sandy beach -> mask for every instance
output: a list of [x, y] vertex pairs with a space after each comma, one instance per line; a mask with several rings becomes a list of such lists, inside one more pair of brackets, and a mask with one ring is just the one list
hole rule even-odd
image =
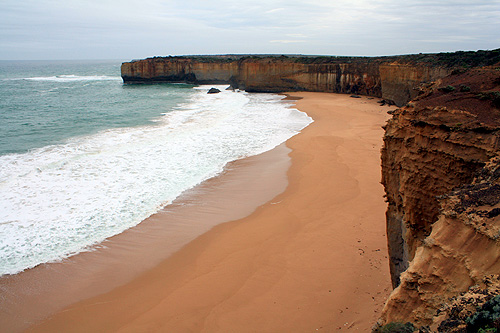
[[[297, 108], [311, 116], [315, 122], [285, 143], [290, 150], [291, 165], [288, 171], [288, 185], [284, 192], [263, 204], [247, 217], [217, 225], [150, 269], [123, 285], [103, 294], [76, 303], [58, 312], [42, 323], [29, 329], [34, 332], [158, 332], [299, 332], [348, 330], [366, 332], [374, 324], [391, 289], [387, 259], [383, 189], [380, 183], [380, 152], [383, 130], [389, 108], [376, 103], [376, 99], [352, 98], [347, 95], [319, 93], [292, 93], [298, 98]], [[223, 204], [231, 207], [231, 201]]]
[[124, 284], [157, 265], [188, 243], [217, 225], [248, 216], [257, 208], [285, 190], [288, 183], [286, 174], [291, 162], [288, 154], [291, 150], [284, 144], [264, 153], [231, 162], [224, 169], [221, 175], [210, 179], [185, 192], [171, 203], [133, 228], [110, 238], [86, 251], [57, 262], [43, 264], [14, 275], [5, 275], [0, 278], [0, 315], [1, 331], [12, 332], [19, 332], [76, 302], [108, 292], [119, 286]]

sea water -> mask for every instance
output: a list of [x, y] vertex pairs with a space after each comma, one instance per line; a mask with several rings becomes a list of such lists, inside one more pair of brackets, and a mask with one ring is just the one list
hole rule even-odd
[[268, 151], [295, 135], [312, 121], [306, 114], [295, 109], [278, 94], [257, 94], [225, 90], [226, 86], [218, 86], [220, 94], [206, 94], [211, 86], [195, 86], [183, 84], [123, 85], [120, 75], [120, 61], [57, 61], [21, 62], [0, 61], [0, 274], [14, 274], [42, 263], [57, 261], [79, 252], [91, 250], [93, 245], [136, 225], [171, 202], [183, 192], [220, 173], [228, 162]]

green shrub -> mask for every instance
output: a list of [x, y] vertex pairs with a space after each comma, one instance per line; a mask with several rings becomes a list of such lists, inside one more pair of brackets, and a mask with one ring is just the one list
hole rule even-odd
[[460, 91], [463, 92], [470, 92], [471, 88], [469, 86], [461, 85], [460, 87]]
[[478, 330], [478, 333], [497, 333], [497, 329], [495, 328], [488, 328], [484, 329], [482, 328]]
[[468, 332], [479, 332], [480, 329], [483, 329], [483, 332], [496, 332], [496, 328], [494, 328], [494, 331], [491, 331], [491, 327], [496, 327], [500, 321], [500, 295], [497, 295], [484, 304], [481, 308], [479, 308], [475, 314], [471, 316], [466, 319], [467, 329]]
[[378, 332], [383, 333], [411, 333], [415, 331], [415, 327], [412, 323], [408, 322], [404, 324], [399, 322], [393, 322], [385, 325], [381, 327], [378, 331]]
[[482, 92], [476, 95], [476, 98], [483, 100], [491, 100], [495, 106], [500, 108], [500, 92], [496, 91], [492, 91], [488, 92]]
[[437, 89], [443, 92], [447, 93], [451, 92], [455, 90], [455, 87], [451, 85], [447, 85], [446, 87], [442, 87]]

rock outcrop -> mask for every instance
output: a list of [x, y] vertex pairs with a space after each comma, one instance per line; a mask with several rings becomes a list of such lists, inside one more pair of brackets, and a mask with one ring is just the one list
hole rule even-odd
[[500, 77], [499, 66], [472, 70], [448, 76], [421, 88], [419, 96], [406, 106], [394, 112], [392, 119], [387, 123], [382, 154], [382, 181], [385, 187], [388, 204], [387, 217], [387, 226], [391, 273], [395, 289], [385, 305], [380, 323], [412, 321], [416, 326], [436, 324], [438, 310], [446, 307], [450, 299], [476, 285], [484, 286], [486, 277], [500, 272]]
[[209, 89], [207, 93], [208, 94], [216, 94], [222, 92], [218, 89], [213, 87]]

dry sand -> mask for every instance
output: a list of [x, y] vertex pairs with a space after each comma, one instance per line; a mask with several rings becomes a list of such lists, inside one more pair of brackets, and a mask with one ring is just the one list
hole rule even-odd
[[380, 178], [380, 151], [383, 131], [381, 127], [387, 119], [387, 107], [381, 107], [372, 99], [353, 99], [348, 96], [322, 93], [292, 93], [301, 98], [296, 107], [312, 116], [315, 122], [287, 142], [292, 163], [288, 173], [289, 184], [284, 192], [260, 207], [248, 217], [214, 227], [153, 268], [130, 282], [107, 293], [77, 303], [59, 312], [31, 330], [50, 332], [94, 332], [109, 331], [134, 332], [297, 332], [349, 330], [367, 332], [376, 320], [390, 289], [385, 232], [385, 206]]

